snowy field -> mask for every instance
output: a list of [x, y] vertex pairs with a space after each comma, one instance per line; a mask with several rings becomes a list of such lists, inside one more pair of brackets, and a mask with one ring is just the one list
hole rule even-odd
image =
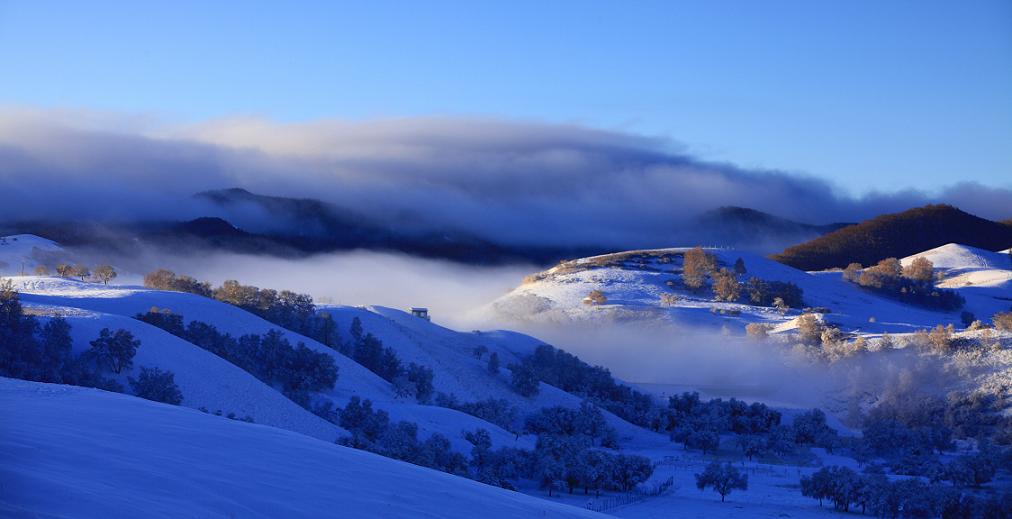
[[0, 378], [0, 414], [6, 417], [0, 427], [0, 516], [12, 518], [60, 517], [131, 518], [145, 517], [192, 518], [435, 517], [470, 519], [476, 517], [511, 519], [519, 517], [592, 518], [600, 515], [322, 441], [282, 429], [239, 422], [183, 408], [92, 389], [34, 383]]

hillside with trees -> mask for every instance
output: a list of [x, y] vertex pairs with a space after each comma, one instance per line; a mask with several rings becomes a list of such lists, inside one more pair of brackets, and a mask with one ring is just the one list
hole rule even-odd
[[823, 270], [831, 268], [843, 268], [852, 263], [873, 265], [888, 257], [903, 257], [950, 243], [958, 243], [993, 251], [1005, 249], [1012, 245], [1012, 226], [974, 216], [949, 205], [928, 205], [898, 213], [882, 215], [855, 225], [849, 226], [792, 247], [770, 257], [776, 261], [803, 270]]

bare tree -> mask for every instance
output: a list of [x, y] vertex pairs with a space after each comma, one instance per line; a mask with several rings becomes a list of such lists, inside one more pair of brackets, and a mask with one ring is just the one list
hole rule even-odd
[[73, 269], [72, 265], [61, 263], [57, 264], [55, 268], [58, 276], [65, 278], [70, 276]]
[[72, 268], [72, 275], [81, 279], [82, 283], [88, 276], [92, 275], [88, 267], [82, 264], [78, 264]]
[[49, 269], [44, 265], [41, 264], [36, 266], [34, 270], [34, 274], [38, 276], [48, 276], [49, 274]]
[[101, 281], [105, 286], [113, 279], [117, 277], [117, 273], [112, 266], [108, 265], [101, 265], [95, 269], [94, 274], [95, 278]]

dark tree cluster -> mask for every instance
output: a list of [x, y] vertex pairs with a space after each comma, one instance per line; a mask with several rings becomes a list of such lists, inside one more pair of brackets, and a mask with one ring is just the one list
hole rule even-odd
[[714, 399], [703, 402], [695, 391], [669, 397], [668, 408], [661, 411], [657, 429], [667, 431], [672, 440], [682, 444], [686, 448], [710, 452], [719, 448], [720, 434], [731, 433], [740, 435], [739, 445], [748, 457], [772, 451], [782, 453], [790, 450], [794, 436], [790, 431], [780, 431], [781, 414], [760, 403], [748, 404], [735, 398], [730, 400]]
[[848, 467], [830, 466], [802, 478], [800, 485], [802, 495], [816, 499], [822, 504], [824, 500], [830, 502], [838, 510], [845, 512], [859, 508], [862, 514], [866, 513], [883, 518], [1005, 518], [1012, 516], [1012, 494], [1007, 493], [982, 497], [950, 486], [926, 483], [916, 478], [891, 480], [881, 474], [859, 474]]
[[865, 417], [862, 439], [855, 447], [855, 454], [860, 458], [878, 457], [887, 461], [893, 471], [900, 474], [931, 477], [937, 479], [945, 478], [945, 469], [938, 453], [954, 448], [953, 438], [971, 438], [984, 445], [1012, 445], [1012, 418], [1001, 415], [1002, 404], [996, 396], [983, 393], [960, 394], [954, 393], [945, 398], [908, 392], [887, 394]]
[[653, 472], [653, 466], [648, 458], [636, 455], [628, 455], [618, 454], [590, 447], [587, 436], [573, 436], [539, 435], [532, 465], [534, 480], [551, 495], [553, 491], [564, 487], [571, 493], [578, 488], [583, 488], [585, 494], [605, 490], [627, 492], [632, 490], [639, 484], [649, 479]]
[[144, 314], [137, 314], [137, 319], [149, 323], [219, 356], [253, 375], [260, 380], [279, 389], [289, 398], [305, 407], [309, 407], [310, 393], [333, 388], [338, 376], [338, 369], [330, 355], [317, 352], [300, 343], [293, 347], [280, 331], [272, 329], [263, 335], [249, 334], [236, 338], [226, 333], [219, 332], [215, 326], [199, 321], [190, 321], [188, 325], [183, 325], [184, 320], [182, 315], [154, 309]]
[[589, 365], [573, 355], [548, 345], [539, 345], [533, 354], [518, 364], [513, 364], [508, 367], [512, 371], [514, 388], [520, 395], [529, 396], [537, 395], [537, 382], [544, 382], [576, 395], [584, 397], [601, 407], [632, 423], [645, 427], [650, 424], [655, 405], [650, 396], [636, 391], [624, 385], [617, 383], [606, 368]]
[[434, 375], [432, 369], [415, 363], [409, 363], [405, 368], [393, 348], [383, 346], [383, 342], [372, 334], [364, 332], [359, 317], [354, 317], [350, 328], [351, 344], [347, 346], [345, 351], [353, 360], [394, 385], [401, 396], [412, 396], [420, 402], [425, 403], [429, 402], [433, 394], [434, 388], [433, 381]]
[[158, 368], [141, 367], [137, 380], [129, 376], [128, 381], [135, 395], [139, 397], [154, 401], [175, 405], [180, 405], [184, 397], [174, 380], [174, 373], [170, 371], [163, 371]]
[[178, 275], [172, 271], [161, 269], [150, 273], [144, 277], [144, 285], [149, 288], [185, 292], [215, 299], [241, 308], [281, 327], [312, 338], [330, 347], [337, 349], [341, 348], [340, 339], [331, 315], [326, 312], [319, 312], [309, 295], [285, 290], [279, 291], [242, 284], [234, 280], [228, 280], [215, 289], [207, 282], [198, 281], [191, 277]]
[[450, 442], [446, 437], [436, 433], [423, 441], [419, 441], [416, 423], [402, 421], [392, 424], [386, 411], [373, 408], [370, 400], [363, 401], [357, 397], [353, 397], [339, 414], [339, 425], [352, 434], [337, 441], [342, 445], [372, 452], [388, 457], [462, 476], [468, 475], [468, 464], [464, 456], [452, 450]]
[[773, 307], [779, 298], [784, 306], [791, 308], [800, 308], [804, 306], [802, 289], [795, 284], [790, 282], [764, 280], [757, 277], [750, 277], [744, 286], [744, 292], [749, 301], [753, 305]]
[[[109, 373], [119, 374], [131, 368], [140, 343], [129, 331], [121, 329], [113, 331], [107, 328], [102, 329], [96, 339], [90, 342], [90, 348], [76, 357], [72, 352], [71, 326], [61, 317], [50, 318], [42, 326], [34, 316], [25, 315], [16, 291], [8, 284], [0, 285], [0, 376], [16, 378], [33, 381], [93, 387], [109, 391], [124, 392], [123, 385], [105, 375]], [[156, 368], [142, 367], [138, 379], [128, 378], [135, 396], [177, 405], [182, 401], [182, 395], [174, 381], [174, 373]]]
[[930, 261], [920, 257], [905, 269], [896, 258], [887, 258], [880, 261], [875, 265], [858, 271], [860, 264], [849, 265], [844, 278], [855, 282], [863, 288], [877, 292], [910, 304], [947, 311], [960, 309], [965, 303], [965, 299], [954, 290], [941, 289], [934, 286], [933, 266]]
[[532, 479], [533, 469], [536, 460], [532, 451], [507, 447], [493, 449], [491, 436], [486, 429], [477, 429], [473, 431], [464, 431], [463, 436], [472, 446], [470, 455], [468, 477], [482, 483], [512, 490], [517, 490], [513, 482], [522, 478]]
[[541, 436], [543, 435], [585, 438], [591, 446], [599, 445], [603, 447], [618, 448], [616, 431], [607, 423], [599, 408], [590, 402], [583, 402], [578, 410], [559, 406], [543, 408], [527, 417], [524, 428], [526, 432]]
[[457, 410], [476, 417], [510, 431], [515, 431], [519, 428], [516, 425], [518, 414], [516, 408], [512, 406], [504, 399], [496, 399], [492, 398], [473, 402], [459, 402], [453, 394], [438, 393], [435, 399], [435, 404], [439, 406]]

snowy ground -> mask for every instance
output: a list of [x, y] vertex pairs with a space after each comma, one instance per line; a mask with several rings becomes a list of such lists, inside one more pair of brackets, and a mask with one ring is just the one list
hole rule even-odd
[[[92, 390], [0, 380], [0, 412], [19, 419], [0, 422], [0, 515], [33, 517], [37, 514], [103, 516], [321, 516], [340, 510], [353, 517], [475, 517], [475, 510], [488, 517], [580, 517], [588, 514], [524, 496], [548, 497], [527, 481], [517, 494], [332, 445], [344, 431], [287, 400], [281, 393], [218, 357], [131, 317], [157, 307], [212, 324], [231, 335], [260, 334], [278, 327], [236, 307], [195, 295], [42, 276], [11, 276], [27, 309], [39, 316], [64, 315], [72, 326], [75, 351], [83, 351], [103, 327], [128, 329], [142, 341], [133, 368], [118, 377], [123, 384], [144, 365], [174, 371], [188, 410]], [[731, 328], [738, 332], [751, 322], [766, 322], [788, 331], [797, 312], [783, 316], [769, 308], [713, 301], [707, 294], [691, 294], [667, 283], [678, 278], [682, 249], [660, 250], [674, 259], [627, 257], [616, 263], [614, 257], [589, 258], [548, 272], [476, 312], [493, 324], [537, 322], [583, 326], [589, 323], [689, 324], [708, 329]], [[510, 331], [462, 332], [445, 328], [395, 309], [381, 307], [325, 306], [342, 331], [356, 318], [406, 363], [414, 362], [433, 368], [435, 389], [465, 402], [491, 398], [506, 399], [524, 415], [549, 405], [578, 406], [581, 399], [543, 383], [537, 398], [521, 398], [510, 387], [507, 366], [543, 343], [534, 337]], [[620, 517], [820, 517], [833, 513], [797, 492], [798, 479], [818, 462], [849, 463], [817, 452], [785, 464], [749, 463], [750, 490], [732, 494], [725, 504], [712, 491], [698, 492], [692, 478], [710, 458], [683, 450], [668, 439], [607, 414], [625, 452], [648, 456], [659, 464], [650, 485], [673, 477], [674, 487], [663, 495], [609, 510]], [[713, 250], [726, 266], [742, 256], [750, 275], [801, 285], [807, 304], [833, 310], [826, 318], [849, 332], [868, 335], [902, 332], [960, 320], [958, 314], [918, 309], [879, 297], [842, 280], [839, 272], [805, 273], [744, 252]], [[353, 396], [367, 397], [397, 420], [417, 422], [422, 438], [439, 431], [463, 454], [470, 451], [460, 432], [481, 427], [491, 431], [495, 446], [533, 447], [534, 437], [516, 435], [466, 414], [397, 397], [390, 384], [349, 359], [306, 337], [284, 330], [287, 339], [332, 356], [340, 369], [336, 388], [320, 395], [342, 406]], [[943, 285], [961, 291], [970, 310], [983, 318], [1012, 304], [1012, 272], [1005, 263], [1009, 256], [950, 244], [924, 253], [946, 277]], [[685, 386], [675, 379], [642, 388], [659, 396], [698, 389], [707, 396], [755, 397], [781, 409], [788, 420], [798, 405], [750, 386], [748, 371], [761, 373], [760, 364], [743, 363], [741, 373], [724, 368], [723, 383], [711, 387]], [[0, 274], [11, 275], [65, 253], [56, 243], [25, 235], [0, 242]], [[993, 387], [1005, 387], [1012, 369], [1012, 351], [1006, 348], [966, 360], [966, 381], [975, 381], [981, 366], [988, 367]], [[253, 426], [198, 412], [200, 408], [254, 418]], [[547, 500], [583, 508], [591, 498], [564, 494]], [[583, 298], [593, 289], [603, 290], [609, 299], [605, 305], [584, 305]], [[503, 367], [498, 376], [487, 373], [486, 359], [496, 351]], [[636, 361], [661, 365], [664, 349]], [[673, 306], [659, 305], [662, 292], [680, 297]], [[718, 456], [738, 460], [732, 444]], [[489, 350], [481, 360], [472, 354], [479, 345]], [[850, 434], [835, 416], [830, 425]]]
[[263, 518], [330, 517], [440, 517], [444, 518], [601, 517], [597, 514], [508, 491], [272, 427], [238, 422], [188, 409], [97, 390], [0, 378], [0, 415], [17, 418], [0, 424], [0, 516], [13, 518], [48, 517], [134, 518], [139, 517]]
[[[681, 286], [682, 256], [687, 248], [646, 250], [574, 260], [548, 270], [476, 312], [476, 317], [492, 322], [571, 324], [575, 322], [636, 321], [702, 326], [717, 329], [725, 326], [733, 333], [742, 333], [748, 323], [769, 323], [781, 331], [790, 330], [798, 310], [781, 315], [772, 308], [715, 301], [708, 290], [692, 293]], [[718, 258], [720, 266], [732, 267], [737, 258], [742, 258], [748, 270], [741, 280], [754, 276], [767, 280], [791, 282], [802, 288], [806, 306], [828, 308], [831, 312], [824, 317], [847, 333], [866, 335], [908, 332], [941, 324], [960, 325], [960, 312], [940, 312], [912, 306], [872, 293], [844, 280], [840, 271], [803, 272], [751, 253], [727, 249], [707, 249]], [[1012, 307], [1012, 260], [1008, 254], [990, 252], [961, 245], [951, 244], [917, 255], [929, 258], [946, 280], [941, 286], [958, 290], [968, 300], [964, 309], [983, 319]], [[583, 302], [592, 290], [601, 290], [608, 301], [597, 306]], [[674, 304], [661, 304], [662, 293], [678, 297]], [[901, 259], [905, 263], [912, 261], [913, 257]]]

